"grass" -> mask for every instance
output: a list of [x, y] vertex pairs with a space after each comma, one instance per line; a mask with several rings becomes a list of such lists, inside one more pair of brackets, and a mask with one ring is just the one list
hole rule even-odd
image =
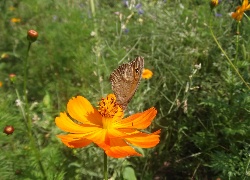
[[[234, 11], [241, 2], [222, 1], [212, 12], [206, 0], [191, 0], [183, 2], [175, 1], [159, 1], [141, 2], [142, 7], [133, 7], [133, 1], [129, 1], [129, 7], [125, 6], [123, 1], [60, 1], [38, 0], [7, 1], [3, 0], [0, 4], [0, 80], [3, 84], [0, 88], [0, 126], [3, 130], [9, 124], [16, 129], [10, 136], [0, 132], [0, 179], [103, 179], [103, 152], [93, 145], [79, 149], [71, 149], [63, 145], [55, 135], [62, 133], [53, 121], [59, 113], [66, 110], [66, 104], [71, 97], [78, 95], [85, 96], [95, 107], [101, 98], [112, 92], [109, 76], [118, 65], [128, 62], [139, 55], [145, 57], [145, 67], [154, 73], [152, 79], [142, 80], [138, 89], [128, 107], [127, 114], [140, 112], [154, 106], [158, 111], [157, 116], [148, 130], [152, 132], [157, 129], [161, 129], [161, 142], [153, 149], [136, 149], [145, 156], [120, 159], [108, 158], [108, 178], [119, 179], [231, 179], [249, 179], [250, 126], [249, 69], [250, 55], [249, 32], [250, 26], [248, 18], [244, 16], [240, 24], [227, 14]], [[28, 58], [28, 74], [25, 80], [25, 63], [28, 44], [26, 34], [29, 29], [35, 29], [39, 34], [37, 41], [32, 44]], [[23, 102], [24, 114], [16, 103], [17, 98]], [[16, 76], [15, 83], [11, 82], [9, 76], [13, 72]], [[25, 99], [24, 82], [27, 82], [27, 103]], [[20, 22], [11, 22], [11, 18], [20, 18]]]

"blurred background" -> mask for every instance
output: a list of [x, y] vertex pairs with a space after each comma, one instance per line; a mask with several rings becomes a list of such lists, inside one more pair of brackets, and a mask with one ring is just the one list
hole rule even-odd
[[[150, 1], [128, 0], [107, 1], [93, 0], [0, 0], [0, 129], [0, 170], [0, 180], [27, 179], [103, 179], [103, 152], [93, 145], [80, 149], [69, 149], [55, 136], [63, 133], [55, 124], [54, 119], [61, 112], [65, 111], [68, 100], [75, 95], [85, 96], [96, 107], [101, 98], [112, 92], [109, 76], [120, 64], [129, 62], [139, 55], [145, 58], [145, 67], [154, 73], [150, 79], [142, 79], [138, 89], [127, 109], [126, 116], [143, 111], [153, 106], [159, 111], [148, 131], [151, 132], [161, 128], [161, 141], [154, 149], [135, 149], [144, 156], [120, 159], [108, 158], [109, 179], [145, 180], [186, 179], [249, 179], [250, 173], [250, 108], [249, 83], [245, 84], [237, 73], [236, 68], [246, 82], [250, 82], [249, 71], [250, 56], [249, 51], [250, 26], [248, 17], [244, 16], [240, 24], [229, 15], [238, 6], [242, 6], [242, 1], [222, 0], [214, 3], [208, 0], [154, 0]], [[29, 50], [28, 63], [25, 67], [28, 46], [27, 33], [32, 28], [40, 34]], [[28, 112], [33, 123], [28, 126], [24, 118]], [[14, 128], [13, 132], [6, 133], [6, 125]], [[218, 41], [224, 51], [223, 53], [214, 39]], [[235, 68], [227, 61], [228, 56]], [[24, 102], [29, 108], [22, 109]], [[25, 93], [24, 82], [28, 86]], [[27, 101], [24, 100], [27, 92]]]

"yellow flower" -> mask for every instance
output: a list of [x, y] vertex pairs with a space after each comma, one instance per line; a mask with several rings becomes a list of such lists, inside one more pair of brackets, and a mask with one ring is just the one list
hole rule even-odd
[[159, 142], [159, 138], [160, 130], [150, 134], [141, 132], [140, 130], [147, 128], [151, 123], [157, 113], [156, 109], [153, 107], [141, 113], [134, 114], [122, 120], [124, 114], [120, 106], [116, 102], [116, 98], [114, 94], [110, 94], [105, 98], [103, 98], [99, 103], [99, 108], [98, 110], [93, 107], [87, 99], [81, 96], [74, 97], [67, 103], [67, 112], [60, 113], [60, 117], [56, 117], [55, 122], [58, 127], [64, 131], [68, 132], [71, 134], [63, 135], [57, 135], [65, 145], [72, 148], [79, 148], [87, 146], [93, 142], [105, 151], [108, 156], [116, 158], [120, 158], [133, 155], [138, 156], [142, 156], [129, 145], [137, 146], [143, 148], [150, 148], [156, 146]]
[[0, 80], [0, 86], [1, 88], [3, 84]]
[[211, 0], [210, 3], [210, 5], [211, 9], [215, 7], [219, 4], [219, 0]]
[[241, 20], [245, 11], [250, 10], [250, 5], [248, 1], [249, 0], [244, 0], [242, 4], [242, 6], [238, 6], [236, 9], [236, 12], [233, 12], [231, 15], [232, 18], [238, 21], [242, 21]]
[[20, 23], [21, 21], [21, 19], [19, 18], [12, 18], [11, 21], [13, 23]]
[[149, 79], [153, 76], [153, 72], [148, 69], [144, 69], [142, 74], [142, 78], [145, 79]]

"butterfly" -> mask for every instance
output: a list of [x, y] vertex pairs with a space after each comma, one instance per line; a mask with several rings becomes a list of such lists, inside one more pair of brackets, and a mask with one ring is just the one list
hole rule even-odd
[[110, 78], [112, 89], [116, 97], [116, 101], [122, 108], [125, 111], [128, 104], [134, 95], [139, 85], [141, 78], [144, 66], [144, 58], [139, 56], [132, 61], [121, 65], [111, 73]]

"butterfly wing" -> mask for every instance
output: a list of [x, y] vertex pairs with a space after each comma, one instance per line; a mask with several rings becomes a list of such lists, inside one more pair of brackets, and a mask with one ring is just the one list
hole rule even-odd
[[112, 89], [117, 99], [117, 103], [122, 106], [123, 110], [125, 110], [128, 104], [132, 98], [136, 91], [140, 82], [142, 73], [144, 66], [144, 61], [143, 57], [138, 57], [129, 63], [123, 64], [120, 66], [115, 70], [114, 70], [110, 76], [111, 86], [112, 84]]

